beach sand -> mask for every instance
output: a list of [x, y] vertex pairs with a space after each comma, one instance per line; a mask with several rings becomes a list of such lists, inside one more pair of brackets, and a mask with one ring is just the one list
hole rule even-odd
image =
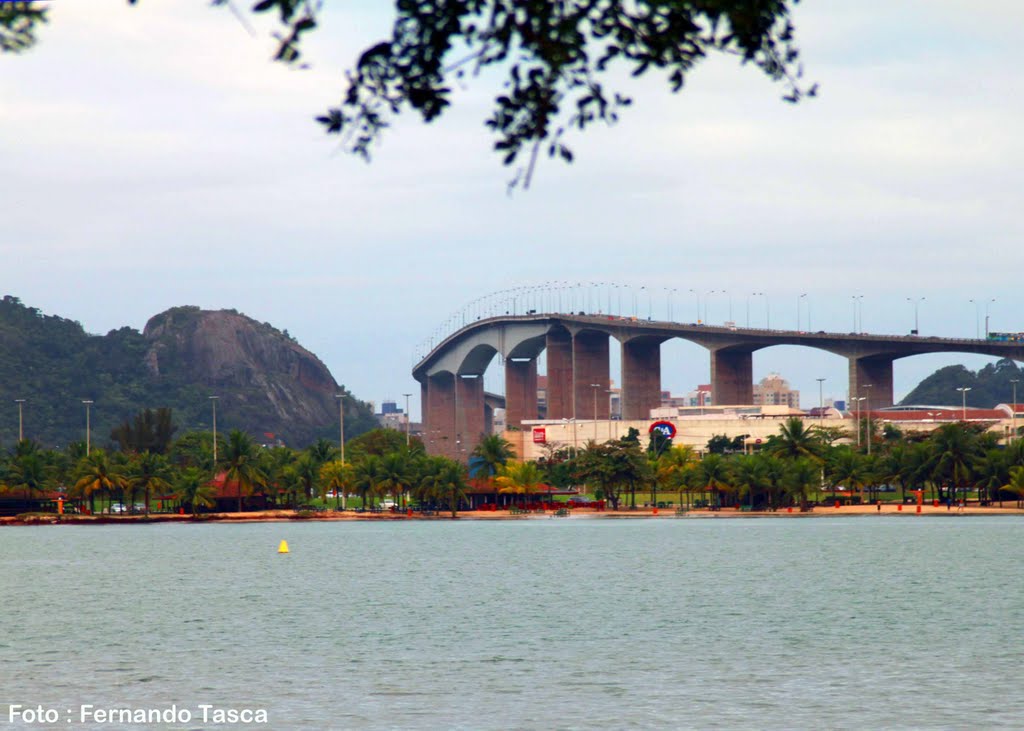
[[[812, 511], [802, 513], [797, 509], [781, 509], [775, 512], [743, 511], [733, 508], [691, 510], [683, 514], [677, 514], [674, 508], [660, 509], [645, 508], [597, 511], [589, 508], [570, 509], [568, 519], [613, 519], [792, 518], [833, 517], [877, 515], [896, 517], [1006, 515], [1024, 515], [1024, 509], [1016, 508], [1014, 501], [1007, 501], [1002, 508], [997, 505], [983, 507], [973, 504], [961, 509], [956, 506], [949, 509], [944, 505], [935, 506], [927, 501], [917, 514], [917, 505], [903, 505], [901, 511], [897, 504], [883, 504], [880, 511], [875, 505], [858, 505], [835, 507], [816, 506]], [[146, 523], [151, 522], [201, 522], [368, 521], [451, 520], [450, 512], [441, 511], [434, 515], [409, 514], [405, 512], [363, 513], [330, 511], [299, 514], [292, 510], [270, 510], [255, 512], [207, 513], [194, 520], [191, 515], [168, 514], [128, 515], [65, 516], [61, 521], [53, 514], [36, 514], [26, 520], [16, 517], [0, 517], [0, 525], [53, 524], [73, 525]], [[511, 515], [506, 511], [459, 511], [458, 520], [530, 520], [556, 518], [552, 511]]]

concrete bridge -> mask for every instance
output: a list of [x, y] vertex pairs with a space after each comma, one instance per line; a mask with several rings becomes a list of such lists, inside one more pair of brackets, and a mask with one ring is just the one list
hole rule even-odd
[[867, 394], [867, 409], [893, 405], [893, 362], [899, 358], [928, 353], [972, 353], [1024, 361], [1024, 343], [930, 337], [788, 331], [681, 324], [602, 315], [531, 314], [485, 318], [464, 326], [443, 340], [413, 368], [413, 376], [420, 382], [427, 451], [465, 460], [482, 435], [489, 432], [493, 398], [484, 398], [483, 375], [496, 353], [501, 355], [505, 365], [505, 404], [507, 425], [520, 427], [523, 421], [538, 418], [537, 385], [537, 356], [547, 350], [547, 419], [609, 419], [610, 401], [605, 398], [593, 399], [593, 384], [609, 384], [609, 349], [613, 337], [621, 349], [621, 399], [623, 420], [647, 419], [651, 409], [659, 406], [661, 391], [661, 343], [676, 337], [701, 345], [710, 351], [712, 398], [716, 405], [753, 403], [752, 352], [777, 345], [800, 345], [824, 350], [846, 358], [849, 363], [849, 394]]

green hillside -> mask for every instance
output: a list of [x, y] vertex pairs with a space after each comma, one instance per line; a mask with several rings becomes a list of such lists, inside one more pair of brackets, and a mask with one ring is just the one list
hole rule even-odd
[[[1011, 403], [1013, 399], [1013, 380], [1021, 380], [1021, 370], [1013, 360], [1003, 359], [993, 364], [989, 364], [976, 372], [961, 365], [954, 365], [941, 368], [920, 382], [900, 403], [904, 405], [914, 404], [947, 405], [961, 405], [962, 394], [956, 388], [968, 387], [966, 405], [982, 408], [990, 408], [999, 403]], [[1024, 402], [1024, 384], [1017, 384], [1017, 398]]]
[[[211, 429], [210, 386], [183, 375], [187, 368], [164, 368], [157, 379], [146, 366], [146, 355], [152, 343], [139, 331], [125, 327], [100, 336], [86, 333], [79, 322], [41, 313], [38, 309], [23, 305], [17, 297], [5, 296], [0, 302], [0, 447], [9, 448], [18, 438], [18, 410], [14, 399], [23, 399], [24, 436], [50, 448], [85, 440], [85, 399], [91, 400], [92, 443], [106, 446], [112, 429], [144, 408], [171, 407], [179, 432]], [[219, 430], [239, 428], [262, 440], [265, 427], [256, 419], [264, 399], [243, 384], [217, 384]], [[337, 420], [320, 425], [278, 425], [294, 446], [302, 446], [320, 436], [337, 439]], [[368, 406], [352, 398], [346, 411], [346, 434], [354, 436], [376, 426]]]

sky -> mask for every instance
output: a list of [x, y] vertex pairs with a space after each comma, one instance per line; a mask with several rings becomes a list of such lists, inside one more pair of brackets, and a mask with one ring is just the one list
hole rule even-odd
[[[917, 319], [921, 335], [968, 337], [992, 331], [1024, 331], [1023, 296], [1015, 282], [1024, 262], [1020, 193], [1024, 179], [1024, 47], [1019, 42], [1024, 5], [1010, 0], [822, 0], [797, 4], [793, 15], [808, 80], [820, 83], [820, 96], [794, 106], [780, 100], [785, 89], [732, 58], [711, 58], [692, 72], [682, 93], [672, 95], [663, 76], [618, 77], [618, 88], [636, 99], [616, 125], [569, 138], [577, 160], [571, 165], [544, 161], [527, 191], [505, 192], [513, 171], [502, 166], [483, 123], [500, 86], [495, 74], [465, 80], [449, 113], [430, 126], [411, 116], [396, 119], [369, 164], [348, 154], [312, 120], [344, 93], [344, 74], [363, 49], [386, 36], [394, 16], [384, 0], [330, 2], [305, 49], [308, 71], [272, 64], [271, 26], [259, 19], [253, 35], [227, 11], [198, 0], [60, 0], [30, 53], [0, 58], [0, 290], [46, 312], [77, 320], [91, 333], [144, 325], [151, 316], [176, 305], [234, 309], [288, 331], [358, 397], [378, 403], [412, 392], [411, 412], [419, 415], [419, 389], [410, 374], [419, 346], [465, 304], [493, 292], [556, 281], [594, 283], [594, 292], [640, 292], [637, 308], [689, 322], [706, 309], [711, 324], [729, 319], [760, 326], [815, 330], [907, 333]], [[821, 376], [825, 399], [846, 397], [847, 362], [811, 348], [777, 347], [754, 353], [754, 379], [778, 371], [815, 406]], [[682, 394], [709, 380], [709, 357], [701, 347], [677, 340], [663, 346], [662, 388]], [[955, 354], [909, 357], [894, 364], [897, 399], [937, 367], [959, 362], [975, 370], [990, 359]], [[497, 359], [486, 375], [487, 390], [503, 392]]]

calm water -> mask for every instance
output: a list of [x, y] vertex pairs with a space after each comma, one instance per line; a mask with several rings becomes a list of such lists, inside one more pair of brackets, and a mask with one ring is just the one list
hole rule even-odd
[[[80, 724], [80, 705], [192, 710], [191, 722], [160, 727], [212, 728], [197, 718], [199, 704], [265, 709], [273, 729], [561, 729], [688, 728], [711, 729], [1023, 728], [1021, 692], [1024, 520], [1013, 518], [908, 518], [777, 520], [546, 520], [507, 522], [333, 523], [10, 528], [0, 530], [0, 728], [27, 728], [24, 722], [9, 723], [8, 703], [60, 708], [59, 728], [152, 728], [152, 724]], [[287, 538], [293, 553], [276, 555], [279, 540]]]

